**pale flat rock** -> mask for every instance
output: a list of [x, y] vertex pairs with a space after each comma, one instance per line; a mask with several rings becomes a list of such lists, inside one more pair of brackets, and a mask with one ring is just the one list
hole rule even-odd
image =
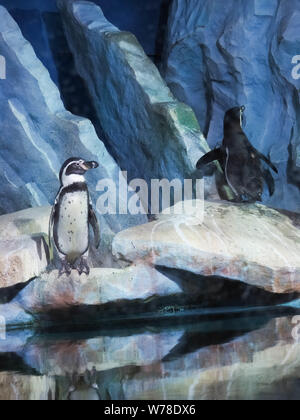
[[271, 292], [281, 293], [300, 292], [300, 231], [287, 216], [261, 205], [244, 205], [215, 202], [205, 202], [204, 215], [200, 212], [197, 224], [197, 218], [188, 216], [162, 216], [161, 220], [143, 225], [120, 233], [114, 238], [113, 251], [117, 258], [127, 261], [146, 261], [155, 265], [189, 271], [196, 274], [207, 276], [218, 276], [240, 281], [250, 285], [259, 287]]
[[15, 285], [19, 283], [25, 282], [34, 277], [37, 276], [46, 269], [50, 261], [49, 249], [46, 240], [44, 236], [23, 236], [6, 240], [0, 240], [0, 288], [3, 288]]
[[49, 274], [45, 273], [41, 277], [34, 280], [16, 297], [15, 302], [26, 311], [32, 314], [46, 313], [47, 311], [61, 309], [67, 309], [78, 306], [99, 306], [124, 300], [126, 300], [128, 305], [132, 302], [146, 300], [152, 297], [161, 296], [177, 295], [182, 292], [178, 285], [154, 269], [144, 266], [133, 266], [125, 269], [108, 269], [102, 268], [96, 269], [92, 269], [88, 278], [85, 275], [79, 276], [77, 272], [73, 271], [70, 277], [64, 276], [58, 278], [58, 272], [54, 271]]

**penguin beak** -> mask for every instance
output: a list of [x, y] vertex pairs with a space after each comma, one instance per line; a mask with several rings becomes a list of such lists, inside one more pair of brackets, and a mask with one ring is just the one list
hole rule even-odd
[[94, 161], [89, 161], [91, 162], [85, 162], [80, 165], [82, 168], [83, 169], [86, 171], [93, 169], [95, 169], [99, 167], [99, 164], [98, 163]]

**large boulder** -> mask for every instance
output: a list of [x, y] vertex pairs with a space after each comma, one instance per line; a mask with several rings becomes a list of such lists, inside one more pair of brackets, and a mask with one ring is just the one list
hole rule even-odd
[[0, 294], [0, 299], [7, 296], [7, 292], [2, 290], [1, 288], [5, 288], [26, 282], [32, 278], [41, 274], [49, 264], [51, 255], [48, 245], [48, 231], [51, 206], [31, 208], [25, 210], [0, 216]]
[[246, 205], [215, 202], [205, 202], [203, 214], [200, 202], [198, 208], [200, 212], [192, 217], [188, 214], [178, 215], [163, 215], [160, 220], [127, 230], [120, 233], [115, 237], [113, 244], [113, 252], [117, 258], [127, 261], [146, 261], [154, 265], [187, 271], [204, 276], [217, 276], [243, 282], [270, 292], [279, 293], [300, 292], [300, 233], [299, 228], [295, 226], [289, 217], [262, 205]]
[[93, 325], [97, 322], [103, 322], [105, 319], [112, 323], [112, 319], [119, 320], [125, 317], [134, 318], [146, 313], [157, 313], [166, 306], [186, 301], [181, 286], [150, 266], [138, 265], [122, 269], [108, 269], [102, 268], [92, 269], [89, 277], [81, 276], [74, 270], [71, 276], [59, 276], [57, 271], [45, 273], [29, 282], [10, 302], [0, 306], [0, 328], [3, 320], [7, 329], [23, 325], [43, 325], [47, 324], [58, 325]]
[[6, 240], [0, 240], [0, 290], [20, 283], [26, 282], [30, 279], [38, 275], [47, 268], [50, 262], [50, 255], [48, 245], [44, 236], [22, 236], [17, 238]]
[[[94, 203], [98, 197], [96, 189], [98, 181], [104, 178], [112, 180], [117, 187], [119, 183], [119, 168], [106, 149], [103, 143], [97, 136], [94, 128], [90, 121], [67, 112], [60, 97], [59, 90], [52, 81], [48, 72], [36, 55], [32, 47], [23, 36], [18, 26], [4, 7], [0, 7], [0, 19], [2, 23], [0, 30], [0, 54], [5, 58], [7, 79], [1, 81], [0, 92], [0, 111], [2, 116], [0, 124], [0, 139], [1, 143], [0, 160], [2, 169], [0, 177], [1, 188], [0, 197], [0, 214], [17, 211], [29, 207], [53, 204], [59, 185], [58, 175], [62, 163], [71, 156], [80, 156], [87, 159], [99, 161], [100, 166], [88, 176], [88, 182]], [[101, 226], [104, 239], [104, 246], [109, 246], [113, 233], [146, 220], [145, 216], [127, 216], [117, 217], [112, 214], [101, 217]], [[119, 201], [127, 203], [127, 198], [121, 196]]]
[[34, 314], [71, 308], [85, 306], [99, 306], [122, 301], [128, 301], [128, 303], [138, 301], [146, 301], [157, 296], [171, 296], [182, 292], [180, 287], [160, 273], [153, 269], [143, 266], [134, 266], [124, 269], [108, 269], [102, 268], [96, 269], [92, 269], [89, 277], [81, 276], [74, 270], [70, 277], [65, 276], [59, 277], [57, 271], [53, 271], [49, 274], [45, 273], [41, 277], [34, 280], [17, 296], [15, 301], [24, 309], [28, 312]]
[[170, 10], [162, 72], [173, 94], [180, 100], [191, 106], [195, 112], [209, 144], [212, 148], [221, 142], [223, 137], [223, 118], [226, 110], [238, 105], [245, 105], [246, 124], [244, 129], [253, 145], [270, 157], [279, 169], [274, 197], [270, 198], [265, 194], [264, 203], [270, 206], [298, 211], [300, 202], [299, 186], [300, 182], [299, 152], [300, 126], [300, 105], [299, 96], [300, 80], [297, 76], [296, 59], [299, 54], [300, 34], [298, 28], [300, 13], [300, 4], [298, 0], [285, 1], [281, 0], [250, 0], [245, 2], [227, 1], [225, 9], [220, 3], [207, 0], [173, 0]]
[[123, 169], [128, 171], [129, 179], [142, 178], [150, 184], [151, 179], [195, 178], [195, 163], [209, 149], [200, 129], [193, 111], [186, 105], [177, 101], [169, 90], [152, 61], [147, 56], [133, 34], [120, 31], [106, 20], [100, 8], [93, 3], [81, 1], [58, 0], [57, 5], [61, 12], [68, 41], [74, 56], [78, 72], [85, 81], [96, 110], [98, 119], [107, 137], [112, 154]]
[[20, 326], [63, 325], [68, 326], [93, 325], [97, 322], [112, 322], [113, 319], [118, 320], [128, 317], [134, 319], [147, 312], [157, 313], [168, 305], [184, 304], [186, 300], [181, 287], [162, 273], [150, 267], [142, 265], [136, 265], [124, 269], [102, 268], [92, 268], [89, 277], [79, 275], [76, 271], [72, 271], [71, 277], [59, 276], [57, 271], [46, 272], [39, 277], [33, 279], [7, 303], [0, 306], [0, 329], [3, 323], [7, 330]]

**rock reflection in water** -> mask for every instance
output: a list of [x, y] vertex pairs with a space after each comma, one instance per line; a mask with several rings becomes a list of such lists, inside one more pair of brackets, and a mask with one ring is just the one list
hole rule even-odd
[[[300, 398], [300, 344], [293, 339], [292, 332], [294, 325], [291, 317], [269, 319], [268, 317], [248, 317], [223, 320], [219, 319], [163, 329], [153, 327], [146, 331], [127, 331], [128, 335], [122, 335], [119, 330], [112, 334], [78, 333], [70, 335], [51, 334], [36, 336], [20, 332], [9, 333], [6, 341], [0, 342], [0, 390], [1, 399], [58, 399], [62, 400], [135, 399], [294, 399]], [[9, 372], [13, 366], [17, 366], [18, 372]]]

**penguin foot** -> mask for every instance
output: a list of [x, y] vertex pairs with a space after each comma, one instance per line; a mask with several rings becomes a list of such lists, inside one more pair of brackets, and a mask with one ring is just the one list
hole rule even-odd
[[79, 275], [86, 274], [88, 276], [90, 273], [90, 269], [86, 258], [81, 258], [79, 262], [79, 263], [76, 268], [79, 274]]
[[60, 277], [65, 274], [68, 276], [72, 275], [71, 274], [72, 268], [69, 262], [65, 260], [64, 260], [62, 261], [61, 262], [61, 267], [59, 271], [59, 277]]

